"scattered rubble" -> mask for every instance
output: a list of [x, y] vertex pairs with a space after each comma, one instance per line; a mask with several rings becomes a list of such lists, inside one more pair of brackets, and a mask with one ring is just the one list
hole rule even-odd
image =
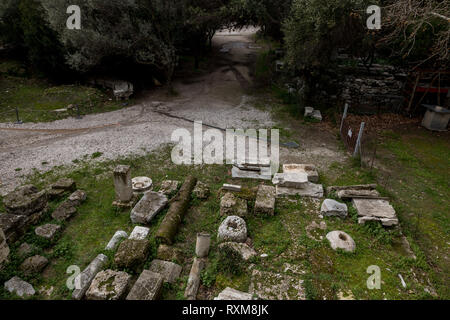
[[128, 239], [133, 240], [145, 240], [149, 234], [150, 233], [150, 229], [146, 227], [136, 226], [133, 230]]
[[207, 185], [203, 183], [200, 181], [198, 181], [193, 191], [193, 194], [199, 199], [204, 200], [208, 198], [210, 194], [210, 190]]

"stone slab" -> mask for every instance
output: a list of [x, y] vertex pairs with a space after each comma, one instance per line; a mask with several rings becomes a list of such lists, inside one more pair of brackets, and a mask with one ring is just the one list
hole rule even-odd
[[133, 240], [143, 240], [147, 238], [150, 232], [150, 229], [146, 227], [138, 226], [136, 226], [133, 230], [128, 239]]
[[252, 295], [248, 293], [242, 292], [232, 288], [228, 287], [221, 292], [220, 292], [218, 296], [213, 299], [216, 300], [252, 300]]
[[144, 195], [140, 201], [136, 205], [132, 210], [130, 214], [131, 221], [136, 224], [138, 223], [143, 224], [148, 224], [157, 214], [163, 210], [168, 203], [168, 197], [162, 193], [149, 191], [144, 194]]
[[260, 172], [256, 171], [245, 171], [240, 169], [233, 165], [232, 170], [232, 177], [235, 178], [251, 179], [266, 180], [272, 180], [271, 169], [270, 167], [261, 167], [261, 168]]
[[276, 197], [300, 196], [318, 198], [322, 198], [324, 194], [323, 187], [321, 184], [318, 184], [308, 183], [303, 189], [289, 188], [284, 187], [276, 186]]
[[45, 189], [39, 192], [37, 188], [32, 185], [25, 185], [12, 192], [11, 192], [4, 197], [3, 202], [7, 212], [11, 214], [22, 215], [28, 216], [36, 212], [42, 211], [46, 207], [47, 203], [47, 195]]
[[16, 276], [5, 282], [4, 286], [7, 291], [16, 295], [23, 298], [35, 295], [35, 290], [32, 285], [27, 282]]
[[272, 182], [274, 184], [281, 187], [293, 188], [302, 189], [308, 184], [308, 175], [304, 172], [297, 172], [295, 173], [278, 173], [273, 177]]
[[363, 225], [367, 221], [379, 221], [385, 226], [391, 226], [398, 225], [398, 219], [396, 215], [395, 209], [390, 205], [389, 201], [385, 200], [373, 199], [353, 199], [352, 201], [353, 205], [357, 211], [359, 217], [358, 222]]
[[332, 199], [325, 199], [322, 204], [321, 207], [321, 214], [324, 216], [337, 216], [343, 218], [347, 217], [348, 212], [347, 204], [338, 202]]
[[57, 233], [61, 228], [61, 226], [60, 225], [52, 224], [46, 224], [41, 226], [40, 226], [35, 229], [35, 234], [46, 239], [53, 239]]
[[163, 286], [164, 281], [163, 276], [157, 273], [148, 270], [144, 270], [140, 275], [138, 279], [130, 291], [126, 299], [127, 300], [157, 300], [161, 293]]
[[147, 258], [149, 251], [150, 246], [148, 240], [135, 240], [125, 239], [119, 246], [114, 258], [115, 262], [119, 268], [137, 269], [144, 264]]
[[127, 292], [131, 282], [131, 276], [125, 272], [112, 270], [108, 269], [110, 270], [101, 271], [96, 275], [86, 293], [86, 298], [89, 300], [119, 300], [125, 296]]
[[259, 214], [274, 215], [275, 206], [276, 198], [276, 188], [271, 186], [261, 185], [258, 188], [254, 209], [255, 214]]
[[319, 181], [319, 177], [318, 172], [315, 166], [311, 164], [284, 164], [283, 167], [283, 173], [306, 173], [308, 177], [308, 181], [313, 183], [317, 183]]
[[172, 262], [156, 259], [151, 262], [151, 264], [149, 270], [162, 276], [165, 282], [171, 283], [175, 283], [176, 281], [179, 277], [182, 271], [182, 267], [179, 265]]

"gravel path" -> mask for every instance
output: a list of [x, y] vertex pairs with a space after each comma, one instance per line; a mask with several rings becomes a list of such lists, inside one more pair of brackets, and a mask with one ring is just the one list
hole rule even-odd
[[189, 120], [195, 120], [221, 128], [229, 128], [268, 127], [272, 125], [270, 115], [247, 105], [250, 98], [244, 95], [243, 88], [251, 82], [246, 65], [255, 49], [250, 45], [252, 30], [246, 30], [240, 34], [221, 32], [214, 39], [216, 49], [228, 44], [229, 52], [220, 54], [219, 59], [223, 59], [225, 63], [209, 74], [189, 81], [176, 81], [174, 86], [179, 95], [175, 98], [167, 98], [161, 89], [147, 93], [144, 98], [135, 106], [112, 112], [85, 116], [82, 120], [71, 118], [48, 123], [29, 123], [21, 125], [7, 124], [0, 124], [0, 194], [4, 195], [22, 183], [22, 177], [32, 172], [33, 168], [43, 171], [49, 170], [54, 166], [72, 164], [73, 160], [98, 152], [104, 153], [97, 161], [129, 155], [144, 154], [170, 141], [172, 133], [175, 129], [183, 127], [192, 130], [194, 125]]

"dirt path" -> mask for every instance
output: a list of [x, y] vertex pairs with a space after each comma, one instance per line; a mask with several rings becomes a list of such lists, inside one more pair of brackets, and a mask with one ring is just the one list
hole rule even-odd
[[177, 79], [173, 85], [178, 94], [176, 98], [167, 96], [164, 89], [145, 92], [137, 105], [113, 112], [85, 116], [82, 120], [72, 118], [46, 123], [27, 123], [22, 125], [0, 124], [0, 194], [4, 194], [22, 183], [22, 178], [36, 169], [42, 171], [50, 170], [54, 166], [71, 164], [73, 160], [98, 152], [103, 154], [98, 160], [110, 159], [133, 154], [143, 154], [171, 141], [171, 133], [178, 128], [194, 129], [191, 121], [197, 120], [213, 127], [224, 128], [243, 128], [254, 127], [256, 122], [261, 127], [269, 127], [273, 124], [269, 113], [258, 110], [248, 104], [250, 98], [244, 94], [244, 90], [251, 82], [248, 66], [256, 49], [251, 48], [253, 28], [236, 33], [221, 32], [214, 38], [215, 66], [213, 71], [208, 74], [187, 79]]

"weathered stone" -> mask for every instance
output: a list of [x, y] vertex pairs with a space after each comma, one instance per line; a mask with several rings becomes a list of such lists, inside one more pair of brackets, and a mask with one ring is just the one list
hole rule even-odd
[[142, 198], [132, 210], [130, 216], [132, 222], [136, 224], [139, 223], [144, 224], [148, 224], [158, 213], [162, 211], [167, 204], [168, 200], [167, 196], [159, 192], [147, 191]]
[[75, 206], [79, 206], [87, 199], [87, 195], [85, 191], [81, 190], [77, 190], [71, 194], [67, 200], [68, 201], [69, 201]]
[[266, 180], [271, 180], [272, 178], [271, 168], [269, 167], [261, 167], [259, 171], [247, 170], [242, 170], [239, 168], [233, 165], [232, 170], [232, 177], [235, 178], [251, 179]]
[[19, 188], [17, 190], [7, 194], [3, 200], [3, 202], [7, 212], [11, 214], [22, 215], [28, 216], [36, 212], [42, 211], [46, 207], [47, 203], [47, 195], [45, 190], [39, 192], [37, 188], [31, 185], [27, 185]]
[[334, 250], [340, 249], [344, 250], [348, 252], [352, 252], [356, 250], [356, 245], [353, 239], [346, 233], [342, 231], [332, 231], [327, 234], [326, 237], [330, 243], [331, 248]]
[[120, 244], [115, 256], [114, 260], [118, 267], [125, 268], [136, 269], [144, 263], [147, 258], [149, 250], [149, 242], [146, 240], [134, 240], [126, 239]]
[[125, 272], [110, 270], [106, 270], [98, 273], [93, 280], [89, 288], [86, 293], [86, 298], [89, 300], [119, 300], [124, 297], [127, 292], [130, 285], [131, 280], [131, 276]]
[[196, 247], [196, 256], [200, 258], [203, 258], [208, 256], [210, 247], [211, 239], [211, 235], [207, 233], [199, 233], [197, 234]]
[[140, 192], [138, 193], [145, 192], [151, 189], [153, 184], [152, 179], [151, 179], [147, 177], [136, 177], [132, 179], [132, 188], [134, 192]]
[[375, 184], [368, 184], [364, 185], [360, 185], [342, 186], [331, 186], [327, 187], [327, 192], [328, 194], [342, 190], [372, 190], [376, 189], [377, 185]]
[[3, 265], [8, 259], [8, 258], [10, 251], [9, 247], [6, 240], [6, 236], [5, 236], [3, 231], [0, 227], [0, 269], [1, 269]]
[[149, 233], [150, 233], [150, 229], [146, 227], [136, 226], [133, 230], [128, 239], [133, 240], [142, 240], [146, 239]]
[[126, 300], [157, 300], [161, 293], [164, 281], [162, 275], [153, 272], [148, 270], [144, 270], [141, 274], [128, 295]]
[[18, 238], [24, 234], [26, 227], [27, 217], [22, 215], [8, 214], [2, 213], [0, 216], [0, 228], [3, 229], [7, 242], [10, 244], [14, 243]]
[[40, 273], [47, 265], [49, 261], [48, 260], [48, 259], [42, 256], [36, 255], [25, 259], [25, 261], [20, 265], [19, 269], [25, 273], [26, 274]]
[[240, 192], [242, 190], [242, 186], [238, 185], [227, 184], [223, 184], [223, 185], [222, 189], [224, 190], [236, 192]]
[[65, 201], [59, 205], [52, 214], [52, 218], [58, 221], [65, 221], [67, 220], [74, 215], [77, 211], [76, 207], [69, 201]]
[[311, 117], [314, 111], [314, 108], [310, 107], [305, 107], [304, 112], [304, 117]]
[[247, 201], [236, 196], [232, 193], [231, 192], [227, 192], [221, 199], [220, 206], [220, 213], [222, 216], [235, 215], [245, 217], [248, 213]]
[[202, 199], [203, 200], [208, 198], [210, 193], [210, 190], [207, 185], [199, 181], [198, 181], [193, 191], [193, 193], [198, 199]]
[[220, 292], [218, 296], [213, 299], [216, 300], [252, 300], [252, 295], [248, 293], [242, 292], [232, 288], [228, 287], [221, 292]]
[[308, 177], [306, 173], [304, 172], [301, 172], [297, 173], [277, 173], [272, 180], [272, 183], [280, 187], [294, 188], [301, 189], [305, 188], [308, 184]]
[[182, 268], [181, 266], [172, 262], [155, 259], [151, 263], [149, 270], [162, 276], [165, 282], [171, 283], [175, 283], [178, 278], [181, 274]]
[[305, 228], [307, 236], [311, 239], [316, 241], [320, 241], [323, 239], [325, 231], [327, 226], [325, 221], [321, 221], [320, 224], [319, 224], [314, 221], [313, 220], [311, 224], [310, 224]]
[[27, 243], [22, 243], [19, 247], [17, 251], [19, 257], [25, 257], [31, 254], [36, 248], [36, 247]]
[[16, 295], [20, 297], [27, 297], [32, 296], [35, 294], [35, 290], [32, 285], [27, 282], [24, 281], [20, 278], [16, 276], [5, 282], [4, 286], [7, 291]]
[[116, 249], [122, 239], [126, 239], [128, 236], [128, 234], [124, 231], [117, 231], [113, 236], [108, 243], [105, 248], [105, 250], [110, 250], [112, 251]]
[[45, 225], [38, 227], [35, 230], [35, 234], [38, 236], [48, 239], [53, 239], [54, 237], [61, 228], [61, 226], [60, 225], [50, 224], [45, 224]]
[[341, 190], [337, 192], [337, 196], [341, 199], [351, 199], [354, 197], [378, 197], [380, 196], [377, 190], [354, 190], [348, 189], [350, 190]]
[[161, 188], [160, 186], [159, 192], [164, 194], [168, 196], [173, 196], [176, 192], [180, 183], [179, 181], [173, 180], [166, 180], [161, 183]]
[[51, 188], [47, 190], [47, 194], [49, 199], [52, 200], [59, 199], [63, 197], [66, 193], [66, 190], [60, 189], [51, 189]]
[[241, 218], [237, 216], [229, 216], [220, 224], [218, 231], [218, 241], [222, 242], [226, 241], [237, 242], [245, 242], [247, 238], [247, 229], [245, 221]]
[[323, 196], [323, 186], [319, 184], [308, 183], [305, 187], [301, 189], [276, 186], [276, 191], [277, 197], [296, 196], [300, 196], [316, 198], [322, 198]]
[[186, 299], [191, 300], [196, 300], [198, 290], [200, 283], [200, 277], [201, 273], [205, 266], [205, 262], [203, 259], [199, 258], [194, 258], [194, 260], [190, 272], [187, 284], [184, 295]]
[[76, 190], [76, 184], [74, 180], [69, 178], [65, 178], [58, 180], [58, 181], [51, 185], [51, 189], [56, 190], [70, 191], [72, 192]]
[[311, 164], [284, 164], [283, 167], [283, 172], [286, 173], [306, 173], [308, 177], [308, 181], [313, 183], [317, 183], [319, 181], [319, 177], [318, 172], [315, 166]]
[[158, 248], [157, 254], [157, 258], [161, 260], [171, 261], [182, 262], [182, 251], [179, 249], [165, 244], [161, 244]]
[[384, 200], [372, 199], [353, 199], [352, 201], [353, 205], [357, 211], [359, 219], [358, 218], [358, 223], [363, 224], [368, 221], [380, 221], [383, 226], [391, 226], [398, 225], [398, 219], [396, 215], [395, 209], [390, 205], [388, 201]]
[[319, 121], [322, 121], [322, 115], [320, 110], [314, 110], [311, 116], [314, 120], [315, 119]]
[[246, 261], [253, 257], [257, 255], [256, 251], [245, 243], [229, 242], [224, 242], [219, 245], [219, 249], [226, 247], [230, 248], [239, 254], [242, 258], [242, 259]]
[[262, 299], [267, 300], [305, 300], [306, 298], [303, 286], [303, 280], [287, 275], [283, 274], [261, 271], [254, 269], [252, 272], [251, 283], [249, 287], [249, 293]]
[[276, 191], [275, 187], [270, 186], [260, 185], [258, 188], [258, 190], [256, 198], [254, 210], [255, 210], [255, 214], [259, 214], [274, 215], [276, 197]]
[[108, 261], [108, 257], [103, 254], [99, 254], [79, 275], [75, 278], [75, 289], [72, 294], [72, 298], [76, 300], [81, 300], [90, 286], [92, 281], [96, 277], [97, 273], [101, 271]]
[[131, 175], [131, 170], [130, 166], [120, 165], [115, 168], [114, 173], [114, 181], [116, 200], [120, 202], [125, 203], [132, 201], [133, 193]]
[[321, 214], [324, 216], [337, 216], [342, 218], [346, 217], [348, 213], [348, 209], [346, 204], [337, 202], [337, 201], [330, 199], [325, 199], [322, 204], [321, 207]]

